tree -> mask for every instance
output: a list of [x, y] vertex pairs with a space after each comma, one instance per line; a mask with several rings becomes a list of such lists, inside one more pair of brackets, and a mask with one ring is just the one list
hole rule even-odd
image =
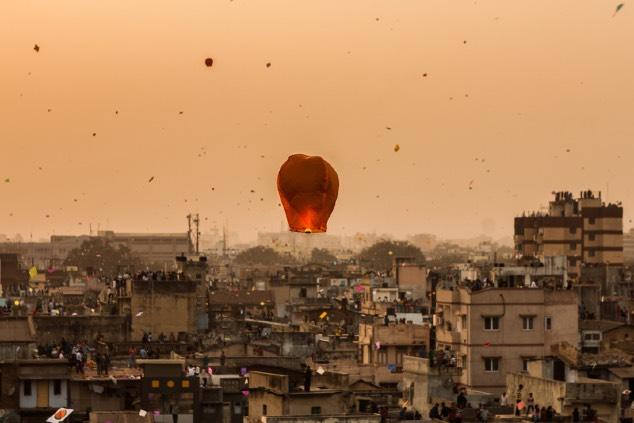
[[314, 248], [311, 253], [311, 257], [310, 261], [314, 263], [325, 264], [331, 264], [336, 261], [337, 261], [337, 257], [328, 250], [326, 249]]
[[129, 271], [140, 265], [140, 259], [132, 253], [127, 246], [121, 245], [115, 247], [111, 245], [109, 241], [96, 237], [84, 241], [81, 246], [70, 251], [64, 263], [66, 266], [76, 266], [81, 270], [87, 271], [90, 274], [99, 274], [109, 276], [114, 276], [124, 271]]
[[292, 264], [296, 261], [291, 257], [282, 255], [270, 247], [260, 246], [256, 246], [243, 251], [238, 254], [235, 259], [235, 263], [240, 264], [255, 265], [253, 264], [267, 265]]
[[394, 257], [412, 257], [415, 261], [424, 262], [425, 260], [422, 251], [414, 245], [404, 241], [389, 241], [385, 240], [377, 242], [373, 245], [362, 250], [357, 257], [361, 265], [372, 270], [381, 271], [386, 271], [392, 268]]

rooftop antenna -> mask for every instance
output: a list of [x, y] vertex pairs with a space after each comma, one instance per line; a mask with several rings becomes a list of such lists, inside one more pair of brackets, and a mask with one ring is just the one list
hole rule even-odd
[[196, 255], [199, 255], [199, 240], [201, 232], [200, 231], [200, 226], [199, 228], [200, 220], [199, 215], [197, 212], [193, 219], [193, 223], [194, 223], [196, 229], [195, 234], [195, 251]]

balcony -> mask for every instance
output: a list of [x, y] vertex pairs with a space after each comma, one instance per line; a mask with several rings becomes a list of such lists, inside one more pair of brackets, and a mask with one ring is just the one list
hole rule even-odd
[[458, 367], [452, 367], [436, 366], [430, 367], [428, 359], [414, 356], [403, 356], [403, 372], [404, 372], [422, 375], [449, 376], [453, 376], [458, 377], [462, 376], [462, 368]]
[[429, 339], [429, 328], [424, 326], [411, 324], [394, 324], [390, 323], [388, 326], [382, 325], [375, 325], [373, 329], [374, 340], [386, 345], [404, 345], [427, 344]]
[[458, 289], [452, 290], [446, 289], [442, 289], [437, 291], [436, 298], [438, 303], [455, 303], [460, 302], [460, 293]]
[[441, 343], [454, 344], [462, 344], [462, 337], [460, 332], [452, 330], [447, 330], [444, 328], [436, 331], [436, 338], [437, 342]]

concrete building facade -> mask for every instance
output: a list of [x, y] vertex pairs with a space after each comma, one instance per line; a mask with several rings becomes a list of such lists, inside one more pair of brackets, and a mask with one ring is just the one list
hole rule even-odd
[[197, 289], [201, 281], [178, 280], [137, 280], [132, 281], [131, 308], [132, 321], [131, 325], [132, 339], [140, 340], [145, 332], [151, 332], [156, 340], [161, 332], [168, 336], [172, 334], [176, 336], [180, 333], [197, 333]]
[[577, 199], [569, 192], [557, 192], [553, 201], [550, 201], [547, 213], [536, 213], [515, 218], [514, 238], [516, 253], [523, 258], [541, 258], [551, 256], [566, 256], [568, 260], [568, 273], [573, 280], [580, 276], [582, 265], [622, 265], [624, 260], [623, 255], [623, 209], [620, 204], [606, 204], [602, 201], [600, 193], [596, 194], [591, 191], [583, 191]]
[[452, 290], [438, 290], [437, 295], [437, 314], [436, 339], [438, 348], [448, 348], [456, 352], [458, 364], [463, 370], [458, 382], [472, 389], [499, 394], [506, 388], [505, 373], [527, 371], [528, 361], [549, 355], [553, 344], [565, 341], [573, 345], [579, 345], [578, 313], [577, 296], [574, 291], [554, 291], [537, 288], [491, 288], [474, 291], [459, 287]]

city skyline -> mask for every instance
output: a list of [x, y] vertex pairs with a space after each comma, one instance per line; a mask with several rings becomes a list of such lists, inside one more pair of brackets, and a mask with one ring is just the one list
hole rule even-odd
[[[112, 2], [108, 7], [66, 1], [42, 5], [23, 2], [6, 5], [4, 14], [12, 24], [0, 26], [0, 46], [13, 59], [3, 68], [0, 137], [3, 141], [0, 157], [0, 233], [38, 239], [53, 234], [87, 234], [89, 223], [122, 232], [176, 232], [185, 229], [184, 215], [195, 211], [208, 218], [201, 229], [227, 222], [247, 241], [259, 231], [276, 231], [284, 217], [275, 188], [276, 173], [289, 155], [299, 153], [321, 155], [333, 165], [341, 178], [340, 196], [328, 229], [333, 235], [361, 232], [391, 233], [397, 237], [429, 232], [449, 239], [489, 233], [494, 239], [512, 235], [513, 217], [547, 203], [551, 191], [566, 189], [576, 193], [587, 188], [603, 191], [604, 200], [624, 202], [624, 228], [630, 228], [634, 195], [627, 181], [632, 175], [627, 158], [633, 131], [627, 116], [634, 103], [631, 93], [634, 58], [624, 53], [634, 37], [634, 27], [627, 7], [613, 17], [613, 5], [563, 2], [545, 8], [500, 2], [462, 6], [435, 3], [392, 5], [326, 2], [314, 7], [279, 1], [274, 9], [261, 4], [192, 2], [192, 8], [175, 8], [168, 4]], [[203, 63], [208, 56], [214, 59], [212, 67]]]

